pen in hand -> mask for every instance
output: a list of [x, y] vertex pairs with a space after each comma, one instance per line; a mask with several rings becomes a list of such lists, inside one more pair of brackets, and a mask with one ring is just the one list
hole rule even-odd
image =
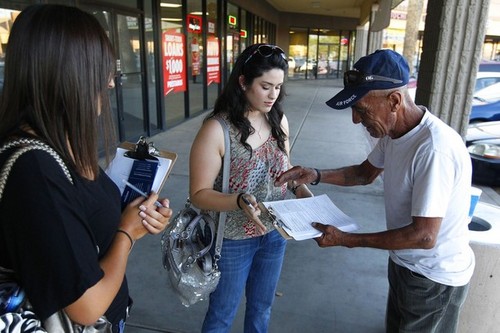
[[242, 195], [242, 199], [245, 204], [253, 211], [255, 210], [255, 209], [252, 205], [248, 200], [248, 199], [243, 196]]
[[[149, 197], [148, 194], [147, 194], [129, 182], [127, 180], [123, 179], [122, 180], [126, 185], [139, 194], [144, 197], [147, 198]], [[164, 207], [159, 201], [155, 201], [154, 205], [161, 208]]]

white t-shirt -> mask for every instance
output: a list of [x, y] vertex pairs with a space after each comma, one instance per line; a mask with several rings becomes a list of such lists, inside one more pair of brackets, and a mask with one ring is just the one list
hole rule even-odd
[[429, 217], [441, 217], [442, 221], [436, 244], [432, 249], [411, 249], [390, 251], [390, 257], [396, 263], [439, 283], [452, 286], [462, 286], [468, 283], [474, 270], [475, 260], [473, 252], [469, 245], [468, 214], [470, 203], [471, 176], [472, 168], [469, 154], [461, 137], [455, 131], [426, 109], [420, 124], [402, 137], [395, 139], [383, 137], [368, 157], [369, 162], [376, 167], [384, 169], [384, 186], [385, 206], [388, 229], [400, 228], [412, 223], [412, 216]]

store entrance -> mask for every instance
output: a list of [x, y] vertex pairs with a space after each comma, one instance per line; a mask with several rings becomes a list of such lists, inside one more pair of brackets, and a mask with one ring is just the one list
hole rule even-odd
[[147, 135], [146, 131], [147, 109], [147, 105], [144, 97], [147, 90], [144, 70], [143, 69], [143, 44], [140, 39], [142, 27], [139, 23], [139, 14], [123, 13], [94, 9], [89, 11], [99, 20], [106, 31], [113, 45], [117, 59], [116, 65], [115, 82], [115, 89], [110, 91], [111, 105], [118, 129], [119, 142], [134, 141], [143, 135]]
[[339, 52], [340, 48], [338, 43], [320, 43], [318, 46], [318, 77], [323, 76], [329, 78], [337, 78], [341, 68], [339, 56]]

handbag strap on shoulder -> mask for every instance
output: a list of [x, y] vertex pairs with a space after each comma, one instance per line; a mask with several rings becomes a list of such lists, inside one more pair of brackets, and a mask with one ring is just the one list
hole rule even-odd
[[65, 175], [72, 185], [73, 184], [73, 180], [71, 175], [66, 165], [62, 159], [56, 151], [47, 144], [39, 140], [23, 138], [18, 140], [10, 141], [0, 148], [0, 153], [1, 153], [10, 148], [17, 147], [21, 147], [13, 153], [7, 160], [4, 164], [0, 172], [0, 201], [1, 201], [3, 194], [4, 189], [6, 185], [8, 177], [11, 171], [14, 164], [19, 157], [25, 153], [32, 150], [41, 150], [46, 152], [52, 156], [58, 163], [61, 167]]
[[[223, 129], [224, 134], [225, 150], [223, 161], [222, 193], [229, 193], [229, 187], [230, 165], [230, 144], [229, 129], [228, 125], [224, 119], [220, 117], [215, 117], [220, 123]], [[223, 240], [224, 230], [227, 213], [224, 211], [219, 212], [219, 221], [217, 230], [217, 234], [215, 248], [215, 256], [214, 254], [215, 265], [220, 258], [220, 256]]]

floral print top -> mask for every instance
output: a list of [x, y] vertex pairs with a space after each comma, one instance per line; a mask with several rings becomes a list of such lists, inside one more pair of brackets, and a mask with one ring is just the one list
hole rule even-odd
[[[274, 181], [279, 175], [288, 169], [288, 157], [284, 152], [279, 149], [276, 139], [270, 135], [266, 141], [259, 147], [253, 150], [252, 154], [239, 142], [239, 133], [233, 126], [229, 126], [230, 146], [230, 170], [229, 193], [244, 192], [254, 195], [258, 202], [262, 202], [282, 200], [285, 198], [287, 189], [285, 184], [280, 187], [274, 187]], [[252, 220], [248, 219], [244, 212], [238, 209], [234, 211], [228, 211], [225, 226], [224, 237], [230, 239], [243, 239], [256, 237], [256, 227]], [[275, 229], [270, 218], [265, 214], [261, 214], [260, 218], [269, 232]], [[214, 189], [221, 191], [222, 185], [222, 168], [214, 184]], [[230, 124], [226, 118], [226, 124]], [[218, 222], [218, 215], [215, 220]]]

